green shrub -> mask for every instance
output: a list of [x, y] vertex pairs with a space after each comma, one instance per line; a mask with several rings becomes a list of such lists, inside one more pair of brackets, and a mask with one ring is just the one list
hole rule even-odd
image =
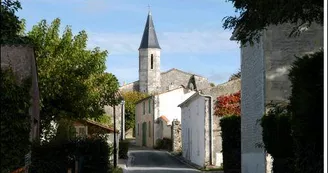
[[1, 95], [0, 93], [1, 99], [0, 119], [1, 125], [1, 138], [0, 136], [1, 144], [1, 149], [0, 147], [1, 155], [1, 167], [0, 165], [1, 172], [9, 172], [24, 166], [24, 156], [29, 152], [30, 146], [29, 136], [30, 130], [30, 114], [29, 116], [30, 99], [31, 99], [29, 91], [30, 91], [31, 83], [30, 79], [18, 83], [16, 77], [11, 69], [5, 70], [1, 69]]
[[307, 172], [316, 173], [323, 172], [323, 136], [324, 106], [323, 101], [324, 97], [323, 86], [323, 81], [324, 77], [323, 72], [324, 61], [323, 50], [314, 54], [305, 56], [301, 58], [299, 58], [294, 62], [291, 70], [289, 76], [292, 86], [292, 90], [290, 100], [290, 110], [292, 114], [291, 124], [292, 126], [292, 134], [295, 144], [294, 151], [296, 159], [295, 160], [295, 173], [303, 173]]
[[172, 140], [168, 138], [164, 138], [162, 139], [158, 139], [156, 140], [156, 144], [154, 148], [157, 149], [162, 149], [170, 151], [172, 150]]
[[222, 132], [222, 138], [223, 160], [223, 168], [225, 173], [234, 172], [240, 172], [241, 168], [241, 133], [240, 128], [241, 124], [241, 120], [240, 116], [226, 116], [222, 118], [221, 117], [220, 124]]
[[122, 159], [127, 159], [128, 157], [127, 152], [128, 154], [129, 146], [129, 141], [127, 140], [123, 140], [125, 141], [120, 141], [119, 146], [119, 158]]
[[281, 173], [292, 172], [293, 169], [292, 165], [293, 151], [293, 142], [291, 134], [291, 127], [290, 123], [291, 115], [287, 111], [287, 107], [281, 104], [273, 104], [269, 105], [269, 109], [270, 108], [267, 114], [262, 117], [261, 121], [262, 131], [262, 135], [264, 146], [266, 150], [273, 158], [273, 169], [272, 167], [274, 173]]
[[111, 173], [123, 173], [123, 169], [119, 167], [115, 167], [117, 168], [113, 168], [111, 171]]
[[53, 141], [39, 145], [37, 144], [32, 146], [32, 164], [30, 168], [30, 172], [43, 173], [58, 173], [67, 172], [67, 168], [73, 168], [74, 171], [75, 160], [79, 162], [79, 169], [85, 173], [92, 173], [96, 172], [103, 173], [107, 173], [111, 170], [109, 159], [110, 154], [111, 154], [109, 146], [105, 139], [98, 138], [96, 139], [80, 139], [68, 140]]
[[163, 140], [161, 139], [157, 139], [156, 141], [156, 145], [153, 147], [156, 149], [162, 149], [163, 147]]

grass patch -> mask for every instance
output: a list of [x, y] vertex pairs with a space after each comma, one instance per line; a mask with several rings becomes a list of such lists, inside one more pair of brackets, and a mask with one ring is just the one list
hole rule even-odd
[[221, 167], [209, 168], [205, 168], [199, 169], [202, 171], [209, 171], [207, 172], [216, 171], [223, 171], [223, 166], [219, 166]]

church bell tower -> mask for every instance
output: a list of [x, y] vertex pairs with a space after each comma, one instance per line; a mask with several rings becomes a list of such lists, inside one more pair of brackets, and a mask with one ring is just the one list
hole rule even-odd
[[160, 53], [161, 49], [159, 45], [154, 26], [151, 12], [149, 11], [147, 19], [142, 38], [141, 43], [139, 49], [139, 91], [142, 92], [150, 94], [152, 93], [159, 92], [161, 87], [160, 64]]

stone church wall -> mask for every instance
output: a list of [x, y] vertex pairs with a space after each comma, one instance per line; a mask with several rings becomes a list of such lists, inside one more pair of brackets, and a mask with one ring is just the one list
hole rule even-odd
[[124, 92], [129, 91], [139, 91], [139, 81], [137, 81], [124, 85], [120, 87], [120, 91]]
[[[164, 91], [171, 90], [179, 87], [182, 85], [186, 87], [187, 87], [190, 79], [193, 74], [191, 74], [175, 69], [174, 69], [169, 70], [169, 71], [161, 73], [161, 90]], [[195, 82], [197, 86], [198, 89], [206, 88], [209, 87], [209, 84], [207, 79], [206, 78], [195, 75]]]
[[203, 94], [212, 96], [212, 97], [215, 103], [217, 97], [219, 96], [231, 94], [235, 93], [241, 90], [241, 79], [236, 79], [222, 84], [216, 85], [218, 86], [207, 88], [200, 91], [203, 93]]

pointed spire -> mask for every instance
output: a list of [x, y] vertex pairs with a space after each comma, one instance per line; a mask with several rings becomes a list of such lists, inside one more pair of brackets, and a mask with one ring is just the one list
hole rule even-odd
[[139, 49], [148, 48], [156, 48], [160, 49], [160, 48], [157, 37], [154, 26], [151, 13], [150, 7], [148, 5], [149, 9], [148, 15], [144, 31], [141, 42]]

